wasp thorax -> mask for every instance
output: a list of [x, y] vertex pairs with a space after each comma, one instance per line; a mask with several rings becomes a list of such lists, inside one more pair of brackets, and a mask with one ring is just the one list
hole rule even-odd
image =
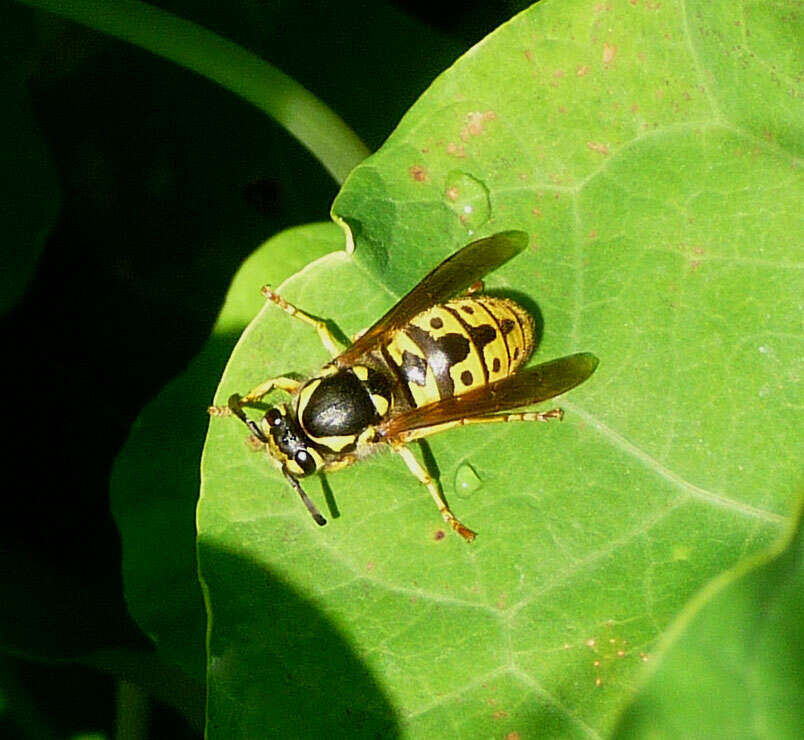
[[354, 447], [360, 434], [370, 426], [379, 422], [390, 407], [391, 397], [390, 385], [383, 374], [365, 366], [358, 365], [344, 369], [335, 369], [311, 380], [302, 387], [298, 397], [297, 417], [304, 433], [317, 444], [339, 452], [348, 450]]
[[279, 460], [287, 471], [297, 476], [305, 476], [316, 472], [322, 461], [319, 455], [309, 447], [309, 441], [297, 423], [287, 412], [286, 406], [270, 408], [265, 414], [264, 423], [268, 428], [269, 436], [269, 450], [274, 457]]

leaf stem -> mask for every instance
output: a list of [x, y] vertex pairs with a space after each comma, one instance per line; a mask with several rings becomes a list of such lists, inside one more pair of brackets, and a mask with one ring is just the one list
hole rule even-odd
[[193, 22], [136, 0], [18, 0], [24, 4], [46, 10], [142, 48], [206, 77], [248, 101], [271, 117], [307, 148], [322, 164], [338, 183], [342, 183], [348, 173], [369, 154], [369, 150], [339, 116], [300, 84], [255, 54]]

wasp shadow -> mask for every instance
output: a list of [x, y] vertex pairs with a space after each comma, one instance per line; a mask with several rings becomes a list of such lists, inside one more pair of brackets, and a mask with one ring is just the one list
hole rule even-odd
[[341, 514], [333, 491], [327, 477], [323, 472], [319, 475], [322, 488], [330, 517], [333, 519], [339, 518]]

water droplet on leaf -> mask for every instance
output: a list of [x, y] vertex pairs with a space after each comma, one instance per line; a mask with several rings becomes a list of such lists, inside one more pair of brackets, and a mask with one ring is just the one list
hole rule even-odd
[[468, 463], [464, 462], [459, 465], [455, 473], [454, 488], [457, 496], [461, 498], [467, 498], [482, 486], [482, 480], [472, 466]]
[[444, 202], [457, 217], [471, 235], [491, 217], [491, 205], [488, 191], [483, 183], [470, 175], [454, 169], [447, 177], [444, 194]]

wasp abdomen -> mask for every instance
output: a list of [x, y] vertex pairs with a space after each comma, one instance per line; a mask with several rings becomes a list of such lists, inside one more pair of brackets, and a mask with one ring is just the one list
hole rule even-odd
[[518, 304], [508, 299], [485, 296], [466, 296], [432, 307], [414, 317], [408, 324], [395, 333], [384, 349], [385, 358], [409, 392], [413, 405], [421, 406], [464, 393], [469, 390], [501, 379], [511, 374], [527, 360], [533, 348], [534, 323], [530, 315]]

